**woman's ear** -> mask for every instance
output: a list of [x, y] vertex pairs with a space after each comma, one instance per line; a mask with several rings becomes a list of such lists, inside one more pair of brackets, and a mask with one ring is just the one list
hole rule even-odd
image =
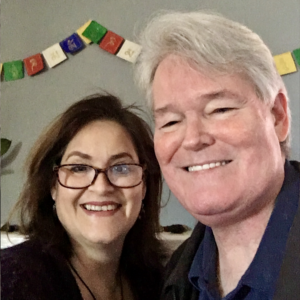
[[144, 199], [146, 194], [147, 189], [146, 184], [147, 183], [143, 182], [143, 189], [142, 187], [143, 198], [141, 199]]
[[288, 105], [288, 101], [286, 95], [281, 91], [279, 91], [276, 97], [271, 111], [273, 115], [274, 119], [274, 126], [279, 142], [281, 142], [285, 140], [289, 132], [289, 122]]
[[55, 201], [56, 200], [57, 192], [57, 184], [55, 184], [51, 189], [51, 195], [53, 200]]

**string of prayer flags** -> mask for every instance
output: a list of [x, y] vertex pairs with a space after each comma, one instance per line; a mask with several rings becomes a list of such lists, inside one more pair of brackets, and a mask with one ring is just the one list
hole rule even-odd
[[83, 42], [78, 35], [78, 34], [75, 33], [65, 39], [61, 42], [60, 43], [61, 48], [67, 53], [69, 53], [73, 54], [83, 49], [84, 48], [84, 44]]
[[101, 39], [103, 38], [107, 31], [107, 29], [95, 21], [93, 20], [87, 27], [82, 34], [84, 36], [92, 41], [93, 43], [98, 44]]
[[293, 53], [294, 57], [299, 66], [300, 66], [300, 48], [296, 49], [293, 51]]
[[10, 81], [20, 79], [24, 77], [23, 63], [22, 60], [15, 60], [17, 61], [5, 62], [3, 65], [4, 77], [6, 81]]
[[90, 44], [92, 41], [86, 37], [81, 34], [85, 31], [85, 30], [90, 24], [92, 21], [90, 20], [87, 22], [76, 31], [76, 32], [79, 36], [84, 42], [86, 44]]
[[281, 76], [282, 75], [283, 75], [295, 72], [297, 71], [295, 63], [292, 56], [291, 52], [288, 52], [278, 55], [273, 56], [277, 70]]
[[[134, 64], [141, 51], [142, 47], [135, 43], [125, 39], [117, 34], [109, 30], [94, 20], [89, 20], [72, 34], [66, 38], [41, 52], [30, 56], [25, 59], [2, 63], [0, 65], [0, 75], [4, 74], [5, 81], [10, 81], [23, 78], [24, 76], [24, 65], [29, 77], [39, 73], [45, 69], [44, 59], [50, 69], [68, 59], [66, 54], [74, 54], [84, 49], [86, 45], [93, 43], [97, 44], [102, 49], [112, 54]], [[278, 71], [280, 75], [292, 73], [297, 71], [296, 62], [300, 67], [300, 48], [299, 48], [292, 51], [277, 55], [273, 57]]]
[[24, 59], [23, 61], [28, 75], [31, 76], [36, 74], [44, 69], [44, 63], [42, 57], [43, 56], [39, 53]]
[[42, 52], [43, 55], [50, 69], [62, 62], [67, 59], [67, 57], [60, 46], [59, 43], [57, 43], [43, 51]]

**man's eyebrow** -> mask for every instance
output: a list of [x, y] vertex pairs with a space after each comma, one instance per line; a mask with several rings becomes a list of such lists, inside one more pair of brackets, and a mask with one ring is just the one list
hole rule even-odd
[[225, 89], [211, 93], [208, 93], [200, 96], [199, 99], [204, 100], [214, 100], [226, 98], [233, 99], [243, 99], [243, 96], [239, 95], [241, 94], [238, 94], [226, 89]]
[[171, 103], [169, 104], [168, 104], [162, 107], [158, 108], [154, 110], [154, 114], [155, 116], [162, 115], [165, 113], [174, 111], [175, 109], [173, 104]]
[[[244, 98], [242, 95], [238, 94], [226, 89], [210, 93], [200, 95], [197, 99], [205, 101], [208, 101], [229, 98], [229, 99], [240, 100], [244, 100]], [[174, 112], [176, 111], [175, 107], [172, 102], [167, 104], [167, 105], [154, 109], [154, 115], [157, 116], [162, 115], [168, 112]]]

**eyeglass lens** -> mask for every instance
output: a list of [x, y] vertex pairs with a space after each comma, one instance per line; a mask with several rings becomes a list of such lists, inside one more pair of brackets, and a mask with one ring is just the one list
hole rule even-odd
[[[85, 165], [77, 165], [63, 165], [59, 167], [58, 171], [58, 175], [60, 183], [64, 186], [72, 188], [81, 188], [89, 186], [93, 182], [97, 171], [93, 167]], [[130, 164], [120, 164], [111, 166], [101, 172], [105, 173], [110, 183], [116, 186], [123, 187], [129, 187], [134, 186], [140, 183], [142, 179], [143, 171], [142, 167], [138, 165]]]

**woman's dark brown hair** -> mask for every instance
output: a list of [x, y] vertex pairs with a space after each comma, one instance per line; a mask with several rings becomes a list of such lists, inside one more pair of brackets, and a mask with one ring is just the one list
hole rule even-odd
[[72, 253], [72, 247], [67, 233], [52, 210], [54, 202], [51, 196], [51, 189], [57, 180], [52, 166], [60, 164], [61, 159], [68, 144], [81, 128], [96, 120], [107, 120], [114, 121], [126, 129], [130, 135], [141, 164], [146, 165], [145, 182], [147, 189], [144, 201], [144, 211], [129, 232], [126, 237], [121, 258], [121, 267], [130, 280], [135, 291], [138, 299], [156, 299], [159, 285], [161, 266], [161, 260], [164, 256], [163, 246], [156, 236], [159, 231], [160, 200], [162, 188], [162, 182], [160, 170], [154, 151], [152, 134], [150, 128], [146, 122], [130, 110], [140, 110], [134, 106], [123, 107], [119, 99], [109, 94], [103, 95], [97, 94], [88, 97], [70, 106], [64, 113], [57, 117], [36, 142], [29, 155], [26, 165], [27, 179], [20, 197], [13, 211], [20, 211], [20, 232], [32, 240], [38, 240], [48, 247], [55, 247], [68, 258]]

